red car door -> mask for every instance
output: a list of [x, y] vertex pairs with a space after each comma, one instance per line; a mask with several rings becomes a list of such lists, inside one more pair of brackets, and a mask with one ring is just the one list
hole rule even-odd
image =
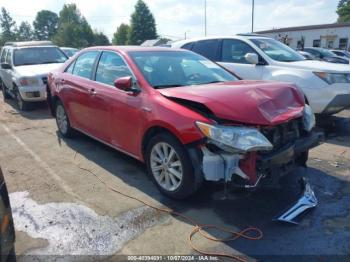
[[136, 155], [140, 136], [140, 130], [144, 113], [141, 109], [142, 95], [135, 96], [131, 95], [124, 91], [118, 89], [114, 87], [114, 81], [120, 77], [133, 76], [131, 71], [121, 56], [115, 52], [105, 51], [102, 54], [98, 64], [95, 78], [96, 82], [96, 95], [93, 103], [94, 112], [92, 116], [92, 120], [95, 131], [97, 133], [112, 145], [130, 153]]
[[[91, 115], [93, 112], [91, 108], [91, 98], [94, 94], [94, 90], [95, 86], [93, 81], [91, 80], [93, 76], [93, 68], [99, 52], [94, 51], [84, 53], [78, 57], [74, 65], [71, 69], [69, 67], [63, 79], [61, 85], [65, 87], [62, 93], [63, 99], [66, 103], [71, 121], [71, 124], [76, 128], [84, 132], [86, 132], [92, 135], [91, 120]], [[68, 71], [71, 70], [71, 75]]]

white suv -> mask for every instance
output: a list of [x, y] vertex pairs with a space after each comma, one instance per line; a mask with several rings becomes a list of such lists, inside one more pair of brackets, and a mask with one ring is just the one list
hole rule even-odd
[[173, 48], [184, 48], [198, 53], [216, 62], [237, 74], [244, 79], [267, 80], [290, 82], [294, 83], [304, 92], [306, 100], [310, 105], [316, 114], [334, 114], [346, 108], [350, 107], [350, 66], [317, 61], [306, 60], [304, 57], [289, 47], [274, 39], [258, 35], [247, 34], [227, 37], [218, 37], [204, 38], [180, 41], [172, 44]]
[[46, 96], [47, 74], [51, 71], [59, 68], [67, 59], [67, 57], [59, 48], [48, 41], [33, 41], [31, 42], [16, 42], [6, 43], [1, 52], [0, 57], [0, 85], [2, 89], [4, 99], [15, 98], [20, 110], [26, 110], [30, 108], [31, 102], [46, 101]]

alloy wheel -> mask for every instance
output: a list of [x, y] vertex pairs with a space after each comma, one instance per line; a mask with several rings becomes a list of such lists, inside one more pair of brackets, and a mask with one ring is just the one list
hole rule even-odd
[[181, 161], [177, 153], [174, 148], [170, 145], [164, 142], [159, 143], [155, 144], [151, 151], [150, 160], [150, 166], [154, 177], [158, 184], [164, 189], [168, 191], [174, 191], [179, 188], [182, 182], [183, 176], [183, 169]]
[[68, 131], [68, 121], [66, 113], [62, 105], [58, 105], [56, 109], [56, 119], [58, 127], [61, 133], [66, 134]]

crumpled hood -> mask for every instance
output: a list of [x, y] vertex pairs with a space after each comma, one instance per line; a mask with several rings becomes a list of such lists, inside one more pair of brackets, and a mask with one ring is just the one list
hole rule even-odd
[[306, 61], [288, 62], [280, 62], [281, 65], [282, 63], [284, 67], [300, 69], [309, 70], [314, 71], [321, 72], [350, 73], [350, 65], [342, 64], [328, 63], [330, 62], [311, 60], [304, 60]]
[[274, 82], [252, 81], [235, 81], [237, 82], [221, 83], [204, 85], [169, 88], [157, 90], [165, 97], [197, 102], [206, 106], [217, 118], [255, 125], [276, 125], [301, 116], [304, 106], [304, 98], [301, 92], [293, 84]]
[[19, 75], [24, 76], [29, 76], [46, 75], [50, 72], [56, 70], [62, 66], [64, 64], [62, 63], [56, 63], [52, 64], [47, 64], [31, 65], [27, 65], [19, 66], [15, 67], [15, 69]]

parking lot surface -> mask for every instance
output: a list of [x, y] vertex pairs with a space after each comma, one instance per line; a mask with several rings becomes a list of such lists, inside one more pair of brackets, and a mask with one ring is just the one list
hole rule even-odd
[[[35, 110], [27, 112], [18, 112], [13, 102], [5, 103], [0, 99], [0, 162], [9, 190], [17, 236], [16, 249], [18, 255], [48, 256], [90, 255], [90, 257], [75, 257], [76, 260], [120, 260], [120, 255], [183, 255], [196, 254], [188, 244], [188, 236], [193, 226], [187, 222], [168, 214], [160, 213], [133, 200], [126, 198], [107, 189], [96, 176], [117, 189], [155, 205], [168, 207], [191, 217], [203, 224], [213, 224], [227, 227], [238, 231], [249, 226], [259, 227], [264, 233], [263, 239], [258, 241], [250, 241], [242, 239], [222, 244], [208, 241], [199, 237], [195, 237], [195, 244], [204, 251], [240, 254], [249, 258], [270, 261], [281, 261], [281, 255], [284, 261], [311, 261], [323, 256], [328, 256], [328, 261], [349, 261], [350, 247], [350, 111], [345, 111], [329, 119], [321, 126], [326, 132], [326, 142], [311, 151], [307, 169], [300, 169], [283, 181], [281, 188], [277, 189], [252, 192], [231, 192], [224, 194], [222, 185], [207, 184], [198, 194], [186, 201], [176, 201], [170, 200], [160, 194], [146, 173], [145, 167], [137, 161], [83, 135], [79, 135], [73, 139], [63, 139], [58, 135], [55, 120], [51, 117], [45, 104], [38, 105]], [[300, 193], [299, 178], [304, 175], [308, 178], [319, 200], [318, 207], [305, 215], [297, 226], [275, 222], [271, 219], [280, 213], [297, 199]], [[213, 236], [222, 236], [215, 232], [210, 232]]]

